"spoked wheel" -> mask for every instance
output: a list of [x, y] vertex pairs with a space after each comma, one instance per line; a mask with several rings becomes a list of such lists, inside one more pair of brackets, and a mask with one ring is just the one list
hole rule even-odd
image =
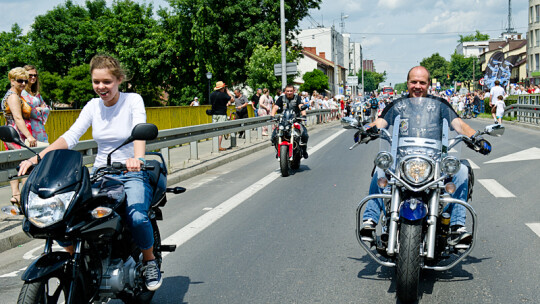
[[422, 233], [422, 227], [419, 222], [402, 221], [400, 226], [399, 237], [399, 252], [397, 256], [396, 279], [396, 289], [399, 300], [405, 303], [410, 303], [416, 301], [418, 297], [420, 270], [420, 248]]
[[282, 176], [285, 177], [289, 176], [289, 147], [285, 145], [284, 145], [280, 147], [280, 167]]
[[37, 281], [31, 282], [25, 282], [20, 292], [17, 303], [20, 304], [49, 303], [64, 303], [68, 301], [69, 282], [53, 276], [51, 277], [43, 278]]

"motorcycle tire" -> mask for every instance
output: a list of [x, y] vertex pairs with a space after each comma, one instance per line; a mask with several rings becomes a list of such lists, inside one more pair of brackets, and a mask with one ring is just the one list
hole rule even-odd
[[301, 156], [302, 157], [300, 152], [293, 154], [293, 159], [291, 163], [291, 169], [295, 170], [299, 169], [301, 160]]
[[289, 156], [288, 158], [289, 151], [289, 147], [285, 145], [284, 145], [280, 147], [280, 168], [282, 176], [285, 177], [289, 176]]
[[[19, 294], [17, 303], [20, 304], [49, 303], [64, 303], [68, 301], [69, 284], [66, 282], [55, 276], [50, 276], [31, 282], [25, 282]], [[50, 293], [53, 289], [54, 291], [51, 296]]]
[[418, 298], [419, 283], [421, 266], [420, 265], [421, 260], [420, 253], [420, 249], [422, 233], [422, 227], [420, 222], [416, 222], [402, 221], [400, 226], [399, 237], [399, 252], [397, 256], [396, 279], [396, 290], [398, 299], [402, 302], [405, 303], [415, 302]]

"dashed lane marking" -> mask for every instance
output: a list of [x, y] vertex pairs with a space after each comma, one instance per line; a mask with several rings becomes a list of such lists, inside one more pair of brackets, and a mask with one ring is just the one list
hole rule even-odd
[[515, 195], [513, 194], [494, 179], [479, 179], [478, 181], [494, 196], [500, 198], [504, 198], [515, 197]]
[[[176, 232], [162, 241], [163, 244], [174, 244], [179, 247], [211, 225], [236, 207], [241, 204], [260, 190], [268, 185], [280, 176], [279, 172], [274, 171], [253, 184], [249, 187], [240, 192], [193, 221]], [[341, 130], [326, 139], [308, 151], [311, 155], [314, 153], [337, 137], [342, 134], [345, 130]], [[170, 252], [164, 252], [163, 257], [167, 256]]]
[[495, 163], [508, 162], [520, 161], [529, 160], [533, 160], [540, 159], [540, 148], [534, 147], [518, 152], [514, 153], [495, 159], [485, 162], [487, 164]]
[[527, 226], [535, 233], [540, 237], [540, 223], [526, 223]]

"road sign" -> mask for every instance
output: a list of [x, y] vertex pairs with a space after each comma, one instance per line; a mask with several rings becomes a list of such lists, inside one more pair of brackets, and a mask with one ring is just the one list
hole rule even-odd
[[[287, 75], [295, 75], [297, 72], [297, 64], [296, 62], [292, 62], [290, 63], [286, 63], [286, 69]], [[282, 64], [275, 64], [274, 67], [274, 72], [275, 76], [281, 76], [282, 74]]]
[[358, 76], [348, 76], [347, 79], [347, 85], [350, 86], [358, 86]]
[[484, 78], [482, 78], [479, 80], [479, 84], [482, 86], [484, 86]]

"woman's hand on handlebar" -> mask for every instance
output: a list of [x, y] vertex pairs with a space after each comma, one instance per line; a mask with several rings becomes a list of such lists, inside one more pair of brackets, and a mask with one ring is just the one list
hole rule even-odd
[[142, 161], [136, 158], [130, 158], [126, 160], [126, 167], [128, 171], [131, 171], [136, 172], [141, 170], [141, 167]]
[[19, 164], [19, 168], [18, 175], [19, 176], [25, 175], [28, 171], [29, 168], [35, 165], [31, 157], [31, 159], [24, 160]]

